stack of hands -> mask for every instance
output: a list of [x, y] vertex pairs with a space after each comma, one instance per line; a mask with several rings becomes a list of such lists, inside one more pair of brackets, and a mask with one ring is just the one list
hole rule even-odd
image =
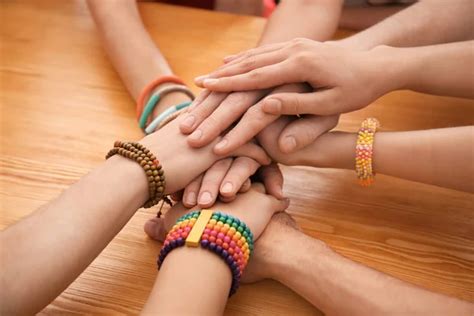
[[[329, 132], [337, 125], [340, 114], [362, 108], [390, 90], [398, 88], [397, 83], [389, 80], [390, 86], [378, 81], [375, 73], [379, 66], [375, 62], [375, 57], [384, 60], [382, 53], [386, 48], [380, 48], [370, 51], [351, 51], [331, 42], [323, 43], [305, 39], [298, 39], [284, 43], [264, 46], [225, 58], [222, 66], [208, 75], [197, 77], [195, 81], [198, 86], [205, 88], [183, 115], [154, 134], [147, 136], [142, 142], [158, 153], [170, 180], [167, 190], [178, 203], [162, 218], [153, 218], [145, 224], [145, 231], [151, 238], [163, 241], [166, 233], [179, 217], [193, 207], [223, 210], [244, 220], [251, 228], [256, 238], [261, 234], [275, 212], [284, 211], [290, 203], [282, 191], [283, 177], [277, 163], [288, 165], [308, 165], [318, 167], [340, 166], [352, 169], [354, 158], [355, 134], [348, 138], [339, 137], [341, 133]], [[267, 265], [262, 267], [263, 256], [259, 259], [258, 253], [270, 253], [264, 246], [257, 246], [255, 263], [249, 266], [250, 270], [260, 271], [249, 273], [251, 280], [265, 276], [262, 271], [270, 271]], [[285, 213], [277, 216], [270, 227], [296, 227], [290, 216]], [[211, 166], [200, 174], [202, 157], [211, 158], [206, 161]], [[276, 238], [276, 229], [269, 228], [264, 236], [268, 239]], [[264, 184], [251, 184], [251, 178]], [[247, 209], [260, 209], [250, 213]], [[174, 157], [167, 157], [170, 152]]]

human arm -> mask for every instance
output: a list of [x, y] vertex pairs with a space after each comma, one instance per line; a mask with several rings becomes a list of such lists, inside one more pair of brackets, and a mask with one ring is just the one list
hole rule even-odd
[[[399, 132], [379, 132], [375, 134], [373, 158], [373, 168], [374, 172], [419, 182], [470, 192], [474, 192], [474, 126], [461, 127], [427, 130]], [[288, 117], [283, 117], [268, 127], [258, 138], [260, 142], [270, 156], [278, 162], [289, 165], [302, 165], [327, 168], [354, 169], [355, 163], [355, 149], [357, 133], [331, 132], [322, 135], [312, 144], [292, 154], [287, 154], [280, 151], [274, 135], [278, 135], [287, 124]]]
[[[470, 40], [474, 38], [474, 23], [472, 17], [472, 13], [474, 10], [474, 3], [469, 0], [444, 1], [442, 0], [421, 0], [365, 30], [338, 41], [338, 43], [352, 49], [370, 49], [380, 45], [385, 45], [401, 47], [423, 46], [451, 42]], [[434, 22], [438, 27], [434, 28]]]
[[[175, 315], [215, 315], [222, 314], [227, 300], [232, 278], [229, 268], [223, 260], [215, 254], [201, 248], [180, 247], [172, 251], [165, 259], [143, 311], [146, 314]], [[232, 215], [240, 219], [250, 228], [255, 240], [257, 240], [274, 213], [282, 211], [288, 206], [288, 201], [276, 199], [266, 194], [263, 184], [253, 184], [251, 190], [238, 196], [233, 202], [225, 204], [218, 203], [212, 208], [223, 213]], [[168, 229], [175, 223], [176, 219], [189, 211], [178, 204], [167, 213], [160, 223]], [[252, 209], [256, 212], [248, 212]]]
[[[272, 15], [269, 20], [259, 42], [260, 45], [285, 41], [298, 37], [305, 37], [317, 40], [326, 40], [330, 38], [336, 29], [341, 7], [341, 1], [316, 1], [283, 1]], [[270, 92], [270, 90], [261, 90], [223, 94], [212, 94], [196, 102], [191, 111], [187, 114], [187, 118], [180, 127], [183, 133], [189, 134], [189, 145], [196, 147], [202, 146], [213, 140], [242, 116], [248, 109], [252, 109], [255, 103]], [[247, 132], [251, 132], [250, 138], [255, 135], [264, 127], [263, 123], [256, 126], [251, 125], [247, 126]], [[280, 87], [280, 91], [285, 91], [286, 87]], [[260, 115], [264, 116], [266, 114], [256, 111]], [[239, 146], [233, 143], [233, 147]], [[197, 82], [201, 81], [197, 77]]]
[[[120, 230], [135, 212], [148, 198], [148, 182], [142, 168], [136, 163], [116, 155], [105, 162], [95, 170], [65, 191], [56, 199], [0, 233], [2, 269], [0, 298], [2, 302], [0, 309], [2, 314], [31, 314], [39, 311], [70, 284], [92, 261]], [[144, 138], [141, 142], [157, 156], [163, 166], [167, 180], [166, 193], [172, 193], [181, 189], [195, 177], [221, 158], [213, 154], [210, 146], [195, 150], [187, 146], [186, 138], [179, 132], [177, 120], [159, 131]], [[262, 153], [258, 146], [251, 146], [245, 154], [265, 164]]]
[[206, 88], [218, 91], [262, 89], [283, 84], [303, 82], [307, 82], [314, 88], [320, 90], [310, 93], [290, 93], [272, 95], [261, 101], [263, 110], [274, 115], [289, 114], [308, 114], [326, 115], [342, 113], [356, 110], [366, 106], [387, 92], [400, 89], [408, 89], [425, 93], [474, 98], [472, 70], [474, 66], [474, 41], [470, 41], [411, 48], [400, 48], [381, 46], [365, 51], [355, 51], [335, 45], [306, 40], [297, 40], [281, 44], [272, 45], [244, 52], [233, 62], [210, 74], [211, 79], [206, 79], [203, 83]]
[[[395, 278], [348, 259], [334, 251], [324, 243], [308, 236], [297, 229], [276, 227], [279, 231], [275, 231], [273, 238], [277, 240], [272, 248], [260, 249], [266, 251], [266, 257], [262, 257], [260, 271], [267, 270], [265, 276], [276, 280], [287, 286], [316, 306], [326, 315], [458, 315], [471, 315], [474, 310], [474, 306], [467, 302], [451, 297], [426, 290]], [[260, 239], [266, 238], [266, 231]], [[249, 266], [250, 271], [256, 268]], [[270, 230], [275, 228], [269, 225]], [[261, 247], [266, 247], [262, 242]]]

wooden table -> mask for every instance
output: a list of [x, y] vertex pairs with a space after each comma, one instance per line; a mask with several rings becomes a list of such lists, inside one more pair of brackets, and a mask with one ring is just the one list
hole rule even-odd
[[[83, 1], [31, 1], [2, 1], [0, 74], [1, 78], [1, 140], [0, 173], [1, 209], [0, 224], [2, 228], [12, 224], [53, 198], [103, 160], [104, 153], [115, 139], [137, 139], [142, 136], [135, 120], [133, 101], [127, 93], [104, 53], [93, 23]], [[363, 189], [355, 185], [353, 172], [302, 168], [284, 168], [286, 179], [285, 192], [293, 198], [289, 211], [307, 234], [323, 240], [336, 250], [347, 257], [414, 284], [467, 300], [474, 301], [474, 224], [473, 195], [381, 176], [373, 188]], [[150, 211], [140, 210], [94, 262], [67, 290], [44, 310], [43, 314], [84, 313], [111, 313], [136, 314], [142, 308], [156, 275], [155, 259], [160, 245], [146, 237], [142, 230], [143, 223], [154, 214]], [[219, 65], [223, 56], [255, 45], [266, 21], [259, 18], [229, 15], [150, 3], [139, 5], [147, 27], [178, 75], [190, 83], [195, 75], [202, 74]], [[355, 130], [363, 118], [373, 114], [383, 122], [385, 130], [408, 130], [474, 124], [474, 105], [472, 101], [423, 95], [410, 92], [395, 92], [382, 98], [364, 110], [343, 116], [339, 128]], [[245, 286], [228, 304], [226, 315], [312, 315], [320, 313], [303, 299], [279, 283], [272, 281], [264, 281], [254, 285]]]

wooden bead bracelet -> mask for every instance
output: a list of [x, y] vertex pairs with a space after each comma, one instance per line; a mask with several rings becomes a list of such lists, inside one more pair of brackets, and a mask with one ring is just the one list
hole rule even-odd
[[149, 208], [157, 204], [162, 200], [171, 205], [171, 201], [164, 195], [166, 185], [166, 181], [163, 169], [156, 157], [151, 152], [151, 151], [141, 144], [136, 142], [126, 142], [116, 141], [114, 144], [114, 148], [110, 150], [106, 156], [107, 159], [117, 154], [124, 157], [132, 160], [138, 163], [143, 169], [147, 177], [149, 188], [149, 198], [142, 207]]

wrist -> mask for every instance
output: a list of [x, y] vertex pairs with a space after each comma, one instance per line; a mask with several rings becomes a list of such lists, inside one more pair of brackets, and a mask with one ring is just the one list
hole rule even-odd
[[[305, 265], [306, 254], [310, 251], [312, 255], [323, 256], [331, 250], [324, 242], [306, 235], [302, 232], [296, 229], [291, 231], [287, 234], [285, 234], [285, 241], [275, 246], [275, 255], [273, 260], [267, 264], [270, 278], [275, 280], [283, 284], [288, 284], [288, 280], [293, 278], [299, 273], [303, 273], [302, 269]], [[291, 257], [291, 261], [287, 259]], [[312, 265], [314, 262], [308, 264]]]
[[[368, 51], [367, 66], [373, 73], [373, 83], [377, 85], [377, 94], [381, 96], [391, 91], [398, 90], [405, 88], [407, 83], [407, 74], [411, 66], [408, 65], [410, 58], [404, 53], [404, 49], [383, 45], [379, 45]], [[383, 75], [381, 72], [383, 69]]]
[[355, 149], [357, 137], [357, 133], [339, 132], [330, 132], [320, 136], [316, 142], [307, 149], [312, 152], [305, 155], [311, 160], [304, 164], [316, 167], [346, 169], [354, 169], [355, 153]]
[[[177, 91], [168, 93], [162, 97], [154, 109], [152, 115], [152, 119], [156, 117], [172, 106], [188, 101], [193, 100], [189, 96], [182, 92]], [[167, 86], [174, 85], [173, 83], [165, 83], [158, 86], [154, 89], [150, 95], [151, 96], [157, 91]]]

